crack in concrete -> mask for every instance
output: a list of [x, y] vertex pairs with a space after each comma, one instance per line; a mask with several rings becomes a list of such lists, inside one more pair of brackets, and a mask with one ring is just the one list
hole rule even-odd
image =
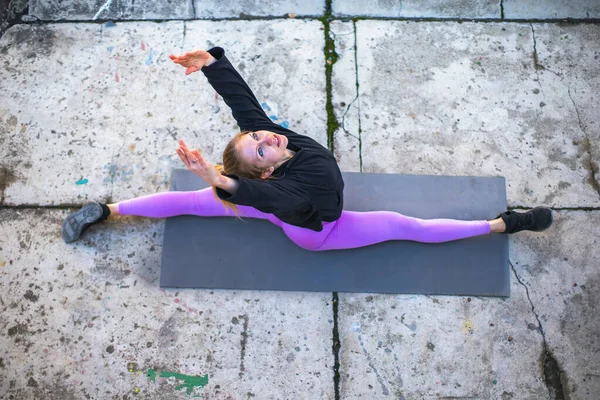
[[505, 14], [504, 13], [504, 7], [503, 0], [501, 0], [500, 3], [501, 19], [501, 21], [504, 21]]
[[183, 32], [182, 45], [182, 49], [185, 49], [185, 43], [187, 31], [187, 26], [186, 21], [183, 21]]
[[[585, 207], [582, 206], [578, 207], [547, 207], [554, 211], [600, 211], [600, 207]], [[520, 210], [531, 209], [535, 206], [515, 205], [514, 206], [506, 207], [510, 210]]]
[[248, 339], [248, 331], [249, 319], [248, 315], [244, 314], [239, 316], [239, 318], [244, 320], [243, 328], [243, 332], [241, 334], [242, 338], [241, 339], [241, 346], [240, 367], [239, 378], [242, 378], [245, 371], [244, 363], [247, 343]]
[[332, 336], [333, 334], [332, 343], [332, 350], [334, 357], [334, 364], [333, 368], [334, 374], [334, 400], [340, 400], [340, 395], [339, 391], [340, 387], [340, 375], [339, 370], [340, 366], [339, 359], [339, 354], [341, 346], [339, 335], [338, 319], [339, 305], [339, 298], [337, 292], [333, 292], [332, 299], [333, 323]]
[[384, 396], [388, 396], [389, 395], [389, 391], [386, 386], [381, 375], [380, 374], [378, 370], [374, 365], [373, 360], [369, 353], [368, 353], [362, 340], [361, 335], [358, 335], [358, 339], [364, 354], [365, 354], [366, 358], [367, 358], [368, 364], [371, 369], [375, 374], [378, 382], [382, 388], [382, 392]]
[[354, 35], [354, 50], [355, 72], [356, 94], [358, 114], [358, 120], [359, 154], [359, 170], [362, 174], [363, 170], [362, 144], [362, 127], [361, 123], [360, 100], [359, 81], [358, 66], [358, 62], [357, 45], [358, 47], [356, 21], [353, 21]]
[[191, 0], [191, 4], [193, 13], [193, 18], [196, 19], [197, 19], [197, 12], [196, 7], [195, 0]]
[[536, 311], [530, 296], [528, 286], [522, 281], [517, 273], [515, 267], [509, 259], [509, 264], [518, 282], [525, 288], [527, 298], [531, 306], [531, 310], [537, 321], [538, 325], [538, 330], [542, 336], [543, 342], [543, 346], [541, 358], [544, 376], [544, 380], [551, 399], [560, 400], [564, 400], [566, 399], [562, 376], [566, 373], [561, 371], [557, 361], [548, 347], [545, 332], [540, 319]]
[[[216, 22], [239, 21], [270, 21], [294, 19], [297, 20], [322, 20], [326, 18], [328, 22], [337, 21], [346, 21], [350, 18], [355, 21], [363, 20], [384, 21], [417, 22], [427, 23], [430, 22], [451, 22], [496, 23], [501, 22], [522, 24], [529, 23], [559, 23], [563, 24], [567, 23], [572, 24], [595, 25], [600, 23], [600, 18], [581, 19], [573, 18], [525, 19], [512, 18], [514, 19], [486, 18], [460, 18], [410, 17], [385, 17], [361, 15], [337, 17], [318, 15], [300, 15], [292, 18], [288, 15], [278, 16], [255, 16], [242, 13], [238, 16], [234, 17], [204, 17], [192, 18], [195, 20]], [[20, 24], [28, 25], [31, 24], [54, 24], [98, 23], [113, 22], [131, 23], [140, 22], [151, 22], [160, 23], [165, 22], [190, 20], [190, 18], [179, 17], [181, 18], [170, 18], [162, 19], [158, 18], [136, 19], [121, 19], [117, 18], [92, 20], [92, 19], [47, 20], [25, 21], [19, 21]]]
[[[598, 172], [598, 165], [592, 161], [592, 152], [590, 139], [588, 134], [584, 129], [579, 110], [573, 98], [572, 98], [570, 86], [565, 84], [567, 88], [568, 94], [571, 100], [576, 112], [578, 118], [578, 122], [580, 129], [584, 134], [585, 138], [584, 147], [588, 155], [588, 164], [590, 172], [590, 183], [600, 197], [600, 183], [596, 177], [596, 172]], [[564, 82], [560, 81], [564, 84]]]
[[360, 141], [359, 137], [355, 135], [354, 135], [347, 130], [345, 126], [345, 118], [351, 106], [355, 103], [358, 98], [358, 94], [348, 105], [343, 115], [342, 116], [342, 121], [340, 126], [345, 133], [350, 136]]
[[536, 81], [538, 84], [543, 97], [544, 97], [545, 100], [545, 94], [542, 85], [540, 81], [539, 72], [538, 72], [541, 68], [543, 71], [544, 67], [538, 63], [537, 42], [534, 29], [533, 24], [529, 23], [532, 31], [533, 43], [533, 55], [534, 69], [536, 76]]
[[[339, 123], [336, 118], [333, 108], [332, 95], [332, 74], [333, 66], [337, 61], [338, 56], [335, 50], [335, 40], [331, 37], [330, 20], [326, 15], [322, 20], [324, 27], [324, 36], [325, 40], [324, 53], [325, 61], [326, 95], [327, 130], [327, 142], [328, 148], [333, 154], [335, 149], [334, 142], [334, 136], [335, 132], [339, 127]], [[331, 13], [331, 0], [327, 0], [327, 4], [328, 12]]]
[[[335, 42], [331, 36], [330, 25], [332, 9], [332, 0], [326, 0], [325, 5], [324, 16], [321, 20], [324, 26], [324, 36], [325, 40], [324, 51], [325, 64], [326, 88], [327, 135], [328, 148], [334, 154], [333, 137], [335, 132], [338, 128], [339, 124], [333, 111], [332, 96], [332, 85], [331, 78], [333, 66], [337, 60], [337, 55], [335, 51]], [[332, 351], [334, 359], [333, 372], [334, 396], [334, 400], [340, 400], [340, 376], [339, 369], [340, 367], [339, 356], [341, 345], [339, 334], [338, 317], [338, 311], [339, 299], [338, 292], [332, 292], [332, 299], [333, 324], [332, 333]]]

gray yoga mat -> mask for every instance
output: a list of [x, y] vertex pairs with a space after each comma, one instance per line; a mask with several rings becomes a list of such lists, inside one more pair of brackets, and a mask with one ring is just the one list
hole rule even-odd
[[[496, 234], [439, 244], [427, 244], [405, 241], [387, 242], [358, 249], [318, 252], [311, 252], [298, 247], [277, 227], [267, 221], [221, 217], [180, 216], [167, 219], [165, 226], [160, 283], [160, 287], [346, 292], [491, 296], [509, 296], [508, 236]], [[501, 177], [461, 177], [352, 173], [344, 173], [345, 185], [345, 209], [357, 211], [389, 210], [421, 218], [491, 219], [506, 209], [505, 179]], [[172, 171], [171, 191], [187, 191], [205, 188], [207, 184], [190, 172], [182, 169]]]

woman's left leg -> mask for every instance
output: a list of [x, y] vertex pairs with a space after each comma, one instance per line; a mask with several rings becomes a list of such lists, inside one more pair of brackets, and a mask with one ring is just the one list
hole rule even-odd
[[341, 217], [336, 221], [323, 224], [323, 231], [319, 232], [282, 223], [282, 228], [288, 237], [298, 245], [308, 250], [316, 251], [346, 249], [362, 247], [391, 240], [408, 240], [429, 243], [438, 243], [462, 239], [490, 233], [490, 221], [467, 221], [447, 219], [433, 219], [427, 220], [410, 217], [394, 212], [385, 211], [369, 212], [363, 212], [343, 211]]

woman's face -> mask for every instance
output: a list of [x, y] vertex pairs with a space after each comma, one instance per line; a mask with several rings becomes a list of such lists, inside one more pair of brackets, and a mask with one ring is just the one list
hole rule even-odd
[[287, 137], [269, 131], [261, 130], [260, 131], [250, 132], [240, 138], [236, 146], [243, 160], [247, 163], [267, 171], [272, 166], [274, 170], [289, 159], [289, 153], [286, 149], [288, 142]]

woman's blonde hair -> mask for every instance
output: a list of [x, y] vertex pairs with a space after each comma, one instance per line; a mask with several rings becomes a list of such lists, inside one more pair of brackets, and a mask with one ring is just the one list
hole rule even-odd
[[[241, 131], [227, 144], [223, 153], [223, 163], [215, 166], [221, 174], [234, 175], [240, 176], [249, 179], [261, 179], [261, 176], [264, 170], [258, 167], [249, 164], [243, 161], [237, 148], [237, 144], [242, 137], [252, 132], [250, 131]], [[233, 210], [239, 217], [239, 210], [235, 204], [221, 199], [217, 195], [215, 186], [213, 186], [213, 191], [216, 198], [224, 204], [226, 208]]]

